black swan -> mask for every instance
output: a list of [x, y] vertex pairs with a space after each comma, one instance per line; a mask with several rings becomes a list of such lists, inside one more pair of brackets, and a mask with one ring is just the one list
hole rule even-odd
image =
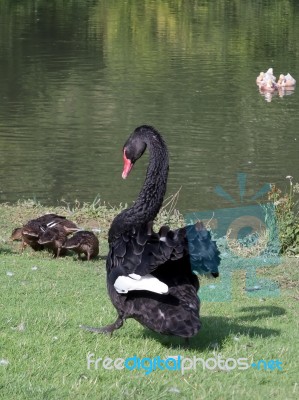
[[150, 158], [145, 181], [141, 191], [133, 206], [122, 211], [113, 221], [108, 234], [109, 250], [106, 267], [107, 271], [107, 285], [110, 298], [118, 313], [118, 318], [113, 324], [100, 328], [80, 326], [84, 329], [98, 333], [111, 333], [122, 326], [124, 321], [128, 318], [133, 318], [149, 329], [162, 334], [189, 338], [197, 334], [200, 328], [200, 321], [199, 314], [200, 302], [197, 293], [199, 289], [199, 282], [197, 277], [191, 270], [203, 273], [209, 273], [216, 277], [218, 276], [218, 266], [220, 262], [219, 252], [208, 231], [199, 223], [172, 231], [166, 226], [162, 226], [158, 234], [152, 230], [153, 221], [161, 207], [166, 190], [169, 163], [167, 147], [163, 139], [156, 129], [150, 126], [144, 125], [135, 129], [124, 145], [123, 150], [124, 166], [122, 177], [126, 179], [134, 164], [143, 154], [146, 148], [149, 148]]

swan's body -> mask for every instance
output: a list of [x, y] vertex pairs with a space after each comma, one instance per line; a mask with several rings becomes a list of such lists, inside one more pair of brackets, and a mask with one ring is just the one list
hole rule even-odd
[[121, 212], [113, 221], [109, 231], [109, 252], [107, 260], [107, 285], [110, 298], [118, 313], [118, 318], [114, 324], [101, 328], [83, 327], [88, 330], [99, 333], [111, 333], [122, 326], [125, 319], [132, 317], [151, 330], [168, 335], [174, 335], [186, 338], [194, 336], [200, 329], [199, 309], [200, 303], [197, 294], [199, 287], [199, 281], [193, 270], [218, 276], [219, 252], [209, 233], [200, 223], [193, 226], [189, 226], [172, 231], [164, 225], [157, 234], [152, 229], [152, 222], [156, 216], [162, 204], [165, 193], [168, 173], [168, 155], [167, 148], [160, 134], [153, 128], [149, 126], [141, 126], [134, 131], [127, 141], [123, 148], [124, 163], [123, 178], [127, 177], [134, 164], [142, 155], [148, 146], [150, 158], [145, 181], [142, 189], [133, 206]]

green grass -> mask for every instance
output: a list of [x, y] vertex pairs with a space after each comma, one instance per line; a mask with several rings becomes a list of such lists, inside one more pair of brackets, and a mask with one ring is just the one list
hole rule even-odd
[[[111, 220], [118, 210], [85, 206], [72, 209], [47, 209], [31, 203], [14, 206], [0, 205], [0, 360], [8, 360], [8, 365], [0, 365], [0, 398], [17, 400], [30, 399], [192, 399], [297, 399], [299, 395], [298, 363], [299, 357], [298, 324], [299, 294], [298, 287], [299, 258], [285, 258], [279, 266], [260, 270], [260, 275], [277, 281], [280, 285], [280, 296], [271, 298], [250, 298], [244, 291], [245, 273], [239, 270], [233, 274], [233, 300], [221, 303], [203, 302], [201, 312], [203, 326], [198, 336], [192, 339], [188, 348], [181, 340], [152, 333], [133, 320], [129, 320], [111, 337], [92, 334], [79, 328], [80, 324], [99, 326], [114, 322], [116, 313], [107, 295], [104, 257], [107, 253], [106, 233]], [[71, 256], [55, 260], [46, 252], [35, 253], [28, 248], [20, 255], [18, 242], [11, 243], [8, 238], [13, 228], [30, 218], [51, 211], [63, 213], [81, 225], [101, 228], [100, 240], [101, 246], [100, 259], [84, 263]], [[283, 370], [266, 371], [253, 369], [224, 371], [218, 368], [214, 370], [203, 370], [201, 366], [185, 372], [156, 370], [146, 376], [143, 370], [106, 370], [101, 366], [96, 370], [87, 368], [87, 353], [94, 353], [96, 357], [125, 358], [135, 356], [153, 358], [159, 356], [163, 359], [172, 356], [211, 358], [221, 354], [223, 358], [248, 358], [249, 362], [276, 359], [281, 360]]]

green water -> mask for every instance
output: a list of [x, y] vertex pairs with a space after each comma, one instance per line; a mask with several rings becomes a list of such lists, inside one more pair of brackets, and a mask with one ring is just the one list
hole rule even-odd
[[146, 157], [139, 161], [128, 180], [122, 181], [122, 145], [131, 131], [137, 126], [145, 123], [153, 125], [163, 133], [170, 150], [170, 169], [168, 193], [173, 194], [182, 186], [177, 206], [184, 212], [229, 207], [231, 203], [215, 194], [214, 189], [219, 184], [240, 203], [237, 173], [248, 173], [244, 203], [267, 182], [275, 182], [284, 188], [288, 185], [285, 176], [290, 175], [299, 180], [298, 156], [299, 152], [299, 137], [298, 88], [289, 96], [266, 98], [259, 93], [255, 80], [260, 71], [273, 67], [275, 75], [289, 72], [299, 81], [299, 2], [289, 0], [255, 1], [166, 1], [141, 0], [87, 1], [3, 1], [0, 5], [0, 202], [15, 202], [19, 199], [35, 198], [45, 204], [54, 205], [62, 199], [69, 201], [92, 202], [97, 195], [110, 204], [131, 203], [139, 192], [147, 162]]

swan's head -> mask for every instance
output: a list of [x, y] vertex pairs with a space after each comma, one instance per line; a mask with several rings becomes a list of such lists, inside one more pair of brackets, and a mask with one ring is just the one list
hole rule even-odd
[[154, 131], [154, 128], [144, 125], [135, 129], [135, 130], [130, 136], [126, 142], [123, 148], [123, 154], [124, 166], [122, 174], [122, 179], [126, 179], [132, 169], [134, 164], [143, 154], [147, 147], [146, 140], [146, 136], [149, 131]]

